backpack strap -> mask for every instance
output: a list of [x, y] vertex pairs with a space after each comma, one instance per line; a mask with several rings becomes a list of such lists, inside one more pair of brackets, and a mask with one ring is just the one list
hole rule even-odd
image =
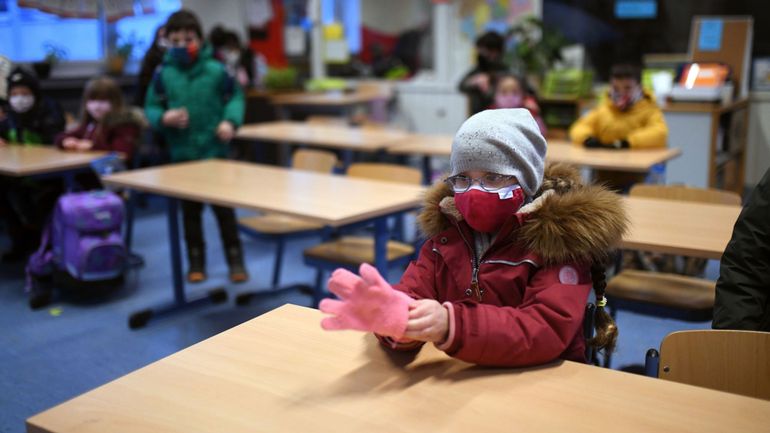
[[153, 73], [152, 83], [153, 89], [158, 100], [160, 104], [164, 109], [168, 109], [168, 99], [166, 91], [165, 85], [162, 78], [162, 74], [163, 64], [157, 66]]
[[50, 217], [46, 224], [41, 238], [41, 242], [39, 247], [29, 258], [25, 268], [26, 276], [25, 292], [31, 292], [34, 287], [34, 281], [33, 277], [42, 276], [53, 272], [54, 254], [52, 247], [52, 238], [51, 234], [52, 228], [52, 220]]
[[226, 103], [231, 99], [235, 91], [236, 80], [234, 76], [224, 67], [225, 71], [222, 84], [222, 88], [223, 102]]

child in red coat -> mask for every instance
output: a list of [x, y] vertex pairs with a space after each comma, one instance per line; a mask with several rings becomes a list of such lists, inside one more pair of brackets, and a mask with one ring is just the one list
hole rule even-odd
[[[83, 96], [80, 122], [75, 128], [58, 135], [55, 142], [56, 146], [68, 151], [84, 151], [95, 150], [119, 152], [125, 155], [125, 161], [130, 162], [143, 126], [145, 122], [142, 115], [135, 110], [124, 106], [122, 93], [120, 88], [115, 81], [107, 77], [100, 77], [90, 80], [86, 85]], [[77, 181], [88, 189], [101, 187], [98, 181], [94, 176], [80, 176]]]
[[526, 108], [536, 121], [542, 135], [546, 136], [546, 127], [541, 115], [540, 108], [533, 94], [529, 92], [523, 82], [517, 76], [510, 73], [504, 73], [496, 75], [494, 83], [494, 100], [489, 109], [512, 108]]
[[600, 348], [611, 349], [618, 330], [603, 308], [604, 302], [603, 260], [625, 230], [626, 219], [620, 197], [599, 186], [583, 186], [578, 172], [566, 166], [544, 167], [546, 143], [528, 109], [500, 109], [481, 112], [468, 119], [455, 135], [450, 161], [452, 175], [429, 191], [419, 223], [427, 239], [417, 260], [411, 263], [399, 283], [391, 287], [370, 265], [362, 265], [360, 277], [342, 269], [333, 272], [328, 288], [342, 299], [321, 301], [321, 310], [334, 315], [321, 322], [325, 329], [356, 329], [375, 332], [387, 346], [400, 350], [413, 350], [430, 341], [451, 356], [472, 363], [499, 366], [523, 366], [541, 364], [561, 358], [585, 362], [585, 342], [581, 324], [592, 285], [598, 301], [596, 338], [589, 342]]

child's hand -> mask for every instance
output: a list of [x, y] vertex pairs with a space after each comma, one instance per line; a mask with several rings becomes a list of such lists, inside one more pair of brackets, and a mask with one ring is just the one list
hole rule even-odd
[[403, 337], [415, 340], [438, 343], [446, 341], [449, 329], [449, 313], [447, 309], [438, 302], [432, 299], [415, 300], [409, 307], [410, 308], [406, 331]]
[[490, 80], [489, 75], [482, 73], [478, 73], [470, 78], [470, 83], [476, 87], [481, 91], [485, 93], [489, 92], [490, 86]]
[[218, 124], [216, 134], [220, 141], [225, 142], [229, 142], [234, 136], [235, 132], [234, 127], [232, 123], [228, 121], [223, 121]]
[[62, 147], [67, 150], [76, 150], [77, 148], [78, 143], [79, 139], [72, 137], [63, 138]]
[[360, 268], [360, 277], [344, 269], [338, 269], [333, 272], [328, 284], [329, 290], [341, 299], [323, 299], [319, 305], [319, 309], [323, 312], [333, 316], [323, 318], [321, 324], [322, 328], [328, 330], [338, 330], [349, 329], [370, 332], [400, 340], [406, 328], [409, 312], [409, 305], [414, 301], [408, 295], [392, 288], [373, 266], [363, 263]]
[[176, 128], [183, 129], [187, 128], [189, 124], [189, 114], [185, 108], [178, 109], [174, 109], [168, 110], [163, 114], [162, 121], [163, 125]]
[[76, 140], [77, 142], [75, 145], [75, 149], [81, 151], [85, 151], [90, 150], [93, 148], [94, 144], [92, 140], [82, 139], [80, 140]]
[[8, 143], [2, 138], [0, 138], [0, 147], [5, 147]]

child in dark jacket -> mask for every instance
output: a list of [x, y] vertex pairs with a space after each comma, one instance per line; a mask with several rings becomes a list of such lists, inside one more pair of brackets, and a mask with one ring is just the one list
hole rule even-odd
[[[8, 77], [7, 83], [9, 106], [0, 109], [4, 115], [0, 117], [0, 146], [14, 145], [31, 146], [51, 146], [56, 135], [64, 129], [65, 121], [62, 111], [57, 103], [43, 95], [36, 77], [22, 68], [15, 68]], [[25, 260], [28, 253], [37, 248], [44, 223], [48, 215], [53, 208], [57, 198], [63, 190], [62, 179], [0, 178], [0, 217], [5, 222], [11, 241], [11, 249], [2, 255], [2, 260], [8, 262]]]
[[64, 129], [65, 123], [63, 112], [57, 103], [51, 99], [44, 96], [40, 89], [38, 80], [30, 73], [21, 68], [17, 68], [12, 71], [7, 80], [9, 105], [5, 118], [0, 121], [0, 145], [11, 143], [29, 145], [52, 145], [56, 135]]
[[[236, 128], [242, 124], [244, 113], [244, 98], [240, 87], [229, 78], [224, 66], [213, 58], [211, 47], [203, 42], [201, 25], [194, 14], [184, 9], [171, 15], [165, 26], [167, 40], [170, 44], [159, 72], [149, 87], [145, 105], [145, 112], [152, 127], [162, 134], [170, 148], [171, 160], [177, 162], [215, 158], [227, 157], [227, 144], [234, 136]], [[202, 223], [203, 203], [184, 200], [182, 204], [184, 228], [189, 264], [187, 278], [188, 282], [200, 282], [207, 278], [205, 267], [205, 247]], [[243, 282], [249, 279], [244, 264], [234, 209], [225, 207], [211, 206], [217, 219], [227, 262], [229, 267], [229, 279], [234, 282]]]
[[[113, 79], [106, 77], [99, 77], [91, 80], [86, 84], [83, 95], [80, 122], [75, 128], [60, 134], [56, 139], [56, 146], [68, 151], [88, 151], [93, 150], [118, 152], [123, 154], [127, 163], [133, 159], [133, 153], [145, 121], [142, 115], [135, 110], [124, 106], [121, 89]], [[95, 175], [89, 173], [84, 175], [78, 175], [76, 179], [83, 189], [96, 189], [101, 188], [101, 184]]]
[[618, 330], [603, 308], [604, 302], [603, 262], [609, 249], [619, 241], [627, 223], [620, 197], [600, 187], [581, 185], [579, 173], [570, 167], [555, 165], [544, 169], [546, 143], [528, 109], [486, 110], [466, 120], [455, 136], [450, 159], [451, 176], [428, 192], [420, 219], [421, 228], [427, 238], [416, 261], [411, 263], [399, 283], [391, 287], [369, 264], [361, 265], [360, 276], [342, 269], [332, 273], [328, 288], [342, 300], [324, 299], [320, 310], [333, 315], [322, 320], [324, 329], [355, 329], [375, 332], [384, 344], [398, 350], [414, 350], [429, 341], [451, 356], [472, 363], [497, 366], [522, 366], [543, 364], [560, 358], [585, 362], [585, 344], [581, 325], [592, 284], [597, 298], [596, 337], [588, 343], [611, 351]]

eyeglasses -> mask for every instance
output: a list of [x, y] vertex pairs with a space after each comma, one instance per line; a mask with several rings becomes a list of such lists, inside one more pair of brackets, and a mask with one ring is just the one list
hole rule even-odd
[[512, 175], [503, 175], [494, 173], [490, 173], [478, 178], [473, 178], [463, 175], [454, 175], [444, 180], [453, 188], [455, 192], [460, 193], [468, 191], [472, 185], [474, 181], [477, 181], [481, 188], [488, 192], [494, 192], [500, 189], [514, 184], [510, 181], [516, 177]]

